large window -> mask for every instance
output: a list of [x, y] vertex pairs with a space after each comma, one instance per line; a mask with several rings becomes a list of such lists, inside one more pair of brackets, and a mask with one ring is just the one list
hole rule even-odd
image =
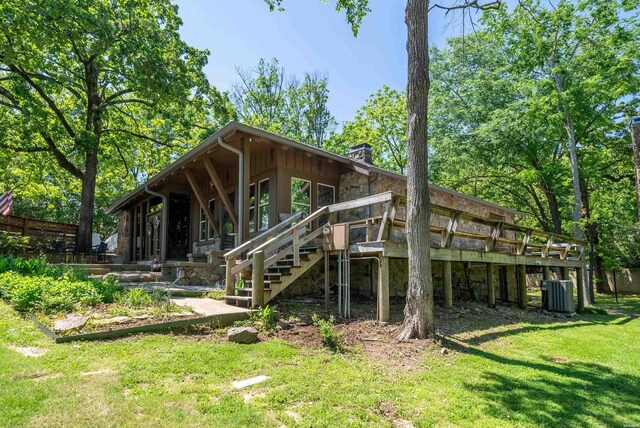
[[[210, 199], [208, 204], [210, 210], [212, 214], [212, 218], [216, 220], [215, 199]], [[210, 225], [207, 221], [208, 235], [208, 239], [214, 239], [215, 235], [215, 231], [211, 224]]]
[[[317, 188], [317, 205], [318, 209], [325, 206], [331, 205], [335, 203], [335, 187], [333, 186], [318, 183]], [[328, 221], [328, 215], [324, 215], [319, 218], [319, 225], [325, 225]]]
[[255, 188], [255, 183], [252, 183], [249, 188], [249, 232], [255, 232], [256, 230], [255, 205], [256, 201]]
[[300, 212], [309, 215], [311, 211], [311, 181], [293, 177], [291, 179], [291, 210], [292, 214]]
[[258, 214], [258, 223], [259, 230], [263, 230], [268, 229], [269, 225], [269, 180], [267, 179], [259, 182]]
[[[202, 241], [214, 238], [215, 231], [209, 222], [206, 216], [204, 209], [200, 208], [199, 229], [199, 240]], [[215, 219], [215, 199], [210, 199], [208, 205], [214, 219]]]

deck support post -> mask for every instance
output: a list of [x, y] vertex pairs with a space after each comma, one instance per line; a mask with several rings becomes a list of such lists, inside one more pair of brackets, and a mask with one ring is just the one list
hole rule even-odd
[[252, 279], [252, 307], [257, 308], [263, 306], [264, 302], [264, 251], [258, 251], [253, 254]]
[[577, 290], [577, 311], [582, 312], [585, 307], [584, 302], [585, 304], [584, 293], [584, 272], [583, 268], [576, 268], [576, 274], [577, 282], [576, 286]]
[[519, 289], [519, 307], [526, 310], [528, 302], [527, 288], [526, 277], [526, 265], [519, 265], [519, 279], [518, 283]]
[[561, 270], [561, 280], [570, 280], [569, 269], [568, 267], [562, 267]]
[[489, 308], [495, 308], [496, 304], [495, 291], [495, 285], [494, 264], [490, 263], [486, 263], [486, 276], [488, 305]]
[[543, 269], [543, 274], [542, 279], [545, 280], [549, 280], [550, 278], [550, 270], [549, 266], [544, 266]]
[[451, 261], [443, 261], [443, 274], [444, 294], [443, 292], [444, 298], [444, 302], [443, 307], [446, 309], [452, 309], [452, 302], [453, 298], [452, 291], [452, 270]]
[[378, 280], [378, 294], [377, 298], [378, 302], [378, 321], [386, 323], [390, 321], [389, 298], [389, 257], [385, 256], [380, 256], [380, 262]]
[[330, 276], [329, 261], [329, 252], [324, 250], [324, 290], [325, 306], [325, 310], [328, 314], [330, 306], [330, 279], [329, 274]]

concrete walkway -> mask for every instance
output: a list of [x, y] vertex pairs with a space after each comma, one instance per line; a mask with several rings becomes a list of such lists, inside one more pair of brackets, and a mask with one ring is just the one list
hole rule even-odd
[[173, 303], [180, 306], [186, 306], [191, 307], [194, 313], [205, 316], [210, 316], [234, 314], [244, 314], [251, 311], [249, 309], [228, 305], [222, 301], [206, 298], [182, 297], [175, 297], [171, 299]]

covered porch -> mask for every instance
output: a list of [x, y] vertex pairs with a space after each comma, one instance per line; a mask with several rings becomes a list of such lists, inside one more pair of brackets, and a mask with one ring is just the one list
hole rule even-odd
[[326, 157], [268, 137], [233, 129], [227, 132], [216, 133], [112, 206], [107, 212], [119, 212], [119, 251], [126, 263], [149, 264], [153, 263], [184, 262], [216, 263], [224, 253], [259, 235], [294, 213], [310, 214], [319, 207], [335, 203], [340, 175], [347, 167]]

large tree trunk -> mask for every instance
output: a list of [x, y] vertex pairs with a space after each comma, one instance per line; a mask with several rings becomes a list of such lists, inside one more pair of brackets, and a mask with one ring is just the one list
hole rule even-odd
[[429, 0], [407, 0], [405, 15], [407, 30], [408, 76], [407, 93], [408, 126], [407, 135], [407, 229], [409, 278], [403, 330], [398, 338], [402, 339], [434, 337], [434, 331], [433, 285], [431, 273], [429, 221], [430, 217], [428, 182], [428, 155], [427, 124], [429, 81], [428, 24]]
[[549, 209], [553, 225], [553, 231], [558, 234], [562, 233], [561, 219], [559, 210], [558, 205], [557, 197], [555, 193], [545, 180], [540, 180], [540, 185], [545, 195]]
[[77, 245], [83, 247], [87, 247], [92, 245], [92, 229], [94, 213], [95, 199], [95, 191], [97, 171], [98, 162], [97, 153], [93, 152], [86, 155], [85, 164], [85, 170], [82, 183], [80, 210], [78, 233], [76, 240]]
[[[567, 134], [567, 147], [569, 155], [571, 167], [574, 198], [574, 208], [572, 214], [572, 219], [574, 223], [574, 235], [576, 239], [583, 239], [583, 233], [579, 223], [582, 217], [582, 197], [580, 181], [579, 167], [577, 153], [577, 141], [575, 133], [575, 129], [572, 116], [567, 103], [564, 98], [563, 83], [561, 76], [554, 72], [553, 77], [555, 82], [557, 94], [558, 94], [560, 111], [563, 115], [563, 124]], [[552, 67], [555, 67], [555, 62], [551, 62]]]
[[637, 202], [637, 214], [638, 222], [640, 222], [640, 125], [631, 125], [631, 131], [632, 145], [634, 157], [635, 171], [636, 186]]

